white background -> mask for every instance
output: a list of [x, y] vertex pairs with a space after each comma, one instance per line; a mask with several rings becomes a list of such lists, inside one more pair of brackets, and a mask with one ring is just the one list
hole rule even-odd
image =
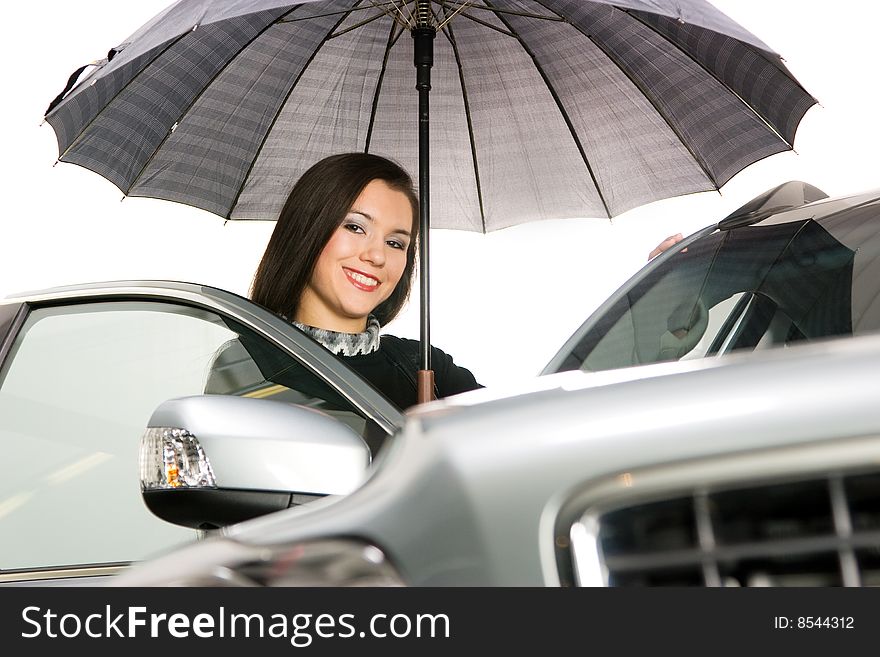
[[[880, 147], [880, 128], [877, 120], [880, 6], [875, 0], [843, 0], [833, 3], [798, 0], [714, 0], [714, 4], [782, 55], [792, 73], [822, 104], [809, 110], [797, 133], [794, 153], [779, 154], [745, 169], [720, 191], [655, 202], [613, 220], [577, 219], [523, 225], [486, 235], [445, 231], [432, 231], [432, 340], [489, 385], [536, 374], [595, 307], [643, 265], [651, 248], [672, 232], [690, 233], [715, 221], [758, 194], [787, 180], [805, 180], [834, 196], [880, 187], [875, 160]], [[164, 201], [122, 197], [116, 187], [96, 174], [67, 163], [52, 167], [58, 152], [53, 129], [40, 123], [46, 107], [76, 67], [101, 57], [169, 3], [165, 0], [96, 0], [16, 3], [4, 7], [3, 69], [3, 198], [0, 267], [0, 297], [22, 291], [82, 282], [119, 279], [175, 279], [210, 284], [246, 295], [255, 269], [274, 224], [270, 222], [224, 222], [214, 215]], [[418, 337], [418, 289], [406, 312], [387, 329], [401, 336]]]

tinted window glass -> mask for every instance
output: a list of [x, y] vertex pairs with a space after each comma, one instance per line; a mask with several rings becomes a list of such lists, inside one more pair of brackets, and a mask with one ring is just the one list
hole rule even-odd
[[573, 351], [562, 369], [600, 370], [686, 358], [697, 358], [736, 350], [788, 345], [798, 340], [852, 334], [853, 251], [813, 220], [803, 220], [773, 225], [759, 225], [712, 233], [660, 264], [634, 285], [595, 323]]

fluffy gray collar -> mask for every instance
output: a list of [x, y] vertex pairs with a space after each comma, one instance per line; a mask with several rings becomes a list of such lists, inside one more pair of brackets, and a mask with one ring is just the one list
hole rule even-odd
[[295, 321], [291, 323], [336, 355], [352, 356], [369, 354], [379, 349], [380, 339], [379, 333], [380, 327], [379, 322], [374, 316], [370, 315], [367, 322], [366, 331], [359, 333], [347, 333], [312, 327]]

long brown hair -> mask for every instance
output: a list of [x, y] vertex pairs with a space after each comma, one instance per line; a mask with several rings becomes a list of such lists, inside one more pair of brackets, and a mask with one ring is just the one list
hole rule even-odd
[[380, 324], [385, 325], [399, 313], [408, 298], [414, 272], [418, 228], [419, 202], [410, 176], [402, 167], [384, 157], [362, 153], [345, 153], [324, 158], [306, 171], [295, 184], [280, 214], [276, 225], [256, 272], [251, 290], [251, 300], [291, 320], [295, 318], [299, 300], [312, 275], [320, 254], [365, 187], [373, 180], [382, 180], [390, 187], [405, 194], [413, 207], [412, 238], [407, 250], [407, 262], [403, 273], [392, 294], [373, 311]]

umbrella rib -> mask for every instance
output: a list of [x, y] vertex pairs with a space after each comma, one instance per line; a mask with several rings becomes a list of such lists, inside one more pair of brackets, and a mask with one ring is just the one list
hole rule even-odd
[[361, 11], [374, 8], [384, 11], [383, 7], [394, 5], [393, 0], [388, 0], [390, 1], [380, 3], [378, 2], [373, 2], [370, 6], [359, 7], [352, 9], [348, 9], [305, 16], [300, 18], [296, 17], [289, 19], [285, 17], [275, 22], [282, 23], [289, 23], [298, 22], [337, 15], [345, 14], [347, 15], [355, 11]]
[[316, 46], [288, 91], [284, 99], [279, 105], [271, 123], [267, 129], [259, 146], [256, 150], [247, 171], [243, 177], [238, 190], [230, 206], [225, 218], [230, 220], [233, 211], [236, 206], [248, 179], [256, 163], [275, 124], [280, 116], [287, 101], [296, 88], [298, 83], [318, 53], [333, 33], [351, 13], [364, 0], [356, 0], [353, 7], [336, 22], [321, 42]]
[[[531, 58], [536, 68], [546, 85], [566, 125], [593, 182], [608, 217], [612, 216], [608, 205], [582, 144], [572, 123], [556, 91], [534, 53], [517, 33], [504, 17], [496, 14], [498, 19], [507, 27], [523, 49]], [[495, 9], [489, 0], [484, 0], [488, 8]]]
[[484, 206], [474, 134], [467, 90], [463, 73], [462, 63], [455, 38], [450, 24], [444, 32], [452, 47], [458, 69], [467, 124], [473, 162], [475, 181], [483, 233], [487, 233], [487, 229]]
[[[621, 64], [611, 52], [580, 27], [569, 22], [570, 25], [587, 38], [612, 61], [615, 65], [639, 91], [664, 121], [700, 167], [706, 177], [712, 184], [716, 191], [719, 189], [715, 176], [710, 172], [704, 160], [696, 153], [685, 139], [679, 128], [675, 126], [665, 112], [659, 107], [654, 98], [642, 84], [630, 74], [626, 67]], [[533, 0], [550, 11], [555, 11], [546, 6], [542, 0]]]
[[363, 152], [368, 153], [370, 147], [376, 114], [378, 107], [379, 98], [386, 71], [391, 49], [396, 43], [403, 31], [403, 28], [395, 35], [397, 25], [397, 21], [391, 20], [391, 26], [382, 64], [377, 83], [371, 108], [370, 118]]
[[471, 8], [491, 12], [496, 15], [501, 14], [512, 15], [538, 19], [547, 20], [555, 22], [566, 22], [566, 19], [558, 16], [549, 16], [527, 12], [515, 11], [514, 10], [485, 7], [464, 2], [457, 3], [446, 0], [441, 0], [440, 4], [444, 6], [448, 5], [453, 8], [457, 7], [456, 12], [457, 13], [465, 8]]
[[[713, 78], [725, 89], [745, 106], [745, 108], [755, 116], [774, 134], [792, 150], [793, 144], [789, 143], [762, 115], [724, 82], [711, 70], [685, 50], [679, 46], [665, 35], [656, 30], [635, 13], [617, 8], [631, 18], [641, 24], [675, 48], [694, 63], [701, 68]], [[755, 48], [754, 52], [761, 56], [762, 59], [772, 65], [772, 62], [762, 55], [760, 49]], [[808, 95], [811, 95], [795, 80], [793, 80], [797, 86]]]
[[[398, 4], [398, 0], [391, 0], [391, 3], [397, 11], [401, 18], [401, 24], [408, 28], [412, 29], [414, 26], [416, 21], [415, 16], [408, 0], [403, 0], [399, 6]], [[404, 14], [403, 10], [404, 8], [408, 11], [408, 16]]]
[[[165, 143], [170, 137], [178, 126], [180, 122], [204, 94], [210, 86], [227, 68], [235, 59], [237, 55], [246, 49], [263, 34], [280, 20], [276, 19], [257, 32], [257, 34], [240, 48], [238, 52], [227, 61], [201, 89], [193, 98], [185, 109], [182, 111], [177, 119], [144, 163], [137, 175], [123, 192], [126, 196], [136, 186], [147, 169]], [[290, 14], [298, 8], [298, 6], [281, 15], [280, 19]]]
[[460, 15], [464, 18], [466, 18], [472, 21], [497, 32], [516, 39], [516, 35], [506, 30], [504, 30], [487, 22], [483, 20], [470, 15], [470, 14], [463, 12]]
[[[138, 76], [143, 71], [189, 33], [188, 31], [170, 40], [167, 46], [160, 51], [135, 74], [117, 92], [92, 118], [79, 132], [77, 136], [58, 158], [59, 162], [76, 145], [81, 141], [89, 127], [93, 124], [101, 114], [105, 108], [123, 93], [128, 87]], [[53, 112], [57, 112], [66, 103], [62, 102], [53, 108]], [[65, 101], [75, 97], [69, 94], [63, 100]], [[48, 119], [48, 114], [43, 118]]]
[[380, 13], [357, 23], [341, 31], [331, 35], [327, 40], [336, 38], [373, 22], [376, 20], [389, 16], [386, 12], [382, 11]]
[[[471, 4], [472, 0], [465, 0], [457, 5], [455, 3], [447, 2], [440, 0], [439, 4], [440, 4], [444, 11], [444, 17], [435, 28], [439, 31], [442, 30], [454, 17], [460, 13]], [[448, 9], [453, 8], [452, 14], [448, 14]]]

